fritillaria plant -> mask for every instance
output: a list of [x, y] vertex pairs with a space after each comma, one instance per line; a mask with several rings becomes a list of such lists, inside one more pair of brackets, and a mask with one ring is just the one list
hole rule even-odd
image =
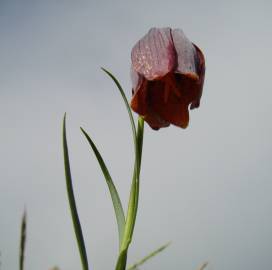
[[[172, 124], [182, 128], [187, 128], [189, 121], [189, 115], [188, 106], [192, 109], [199, 107], [205, 75], [205, 62], [204, 57], [200, 49], [189, 40], [182, 31], [178, 29], [162, 28], [152, 28], [143, 38], [139, 40], [133, 48], [131, 56], [132, 60], [131, 70], [132, 80], [132, 91], [133, 95], [130, 105], [119, 82], [107, 69], [102, 69], [114, 82], [119, 90], [127, 109], [131, 126], [133, 138], [135, 158], [130, 192], [126, 215], [117, 190], [111, 176], [101, 155], [92, 139], [82, 127], [81, 130], [86, 138], [96, 157], [106, 181], [111, 197], [115, 213], [118, 228], [119, 238], [119, 253], [114, 270], [135, 269], [148, 259], [164, 249], [168, 245], [165, 245], [156, 250], [139, 262], [127, 268], [127, 259], [128, 249], [132, 240], [136, 220], [139, 197], [139, 188], [144, 130], [144, 122], [147, 122], [152, 129], [157, 130]], [[83, 270], [88, 270], [89, 266], [82, 232], [75, 201], [72, 183], [66, 133], [66, 117], [64, 117], [63, 126], [63, 139], [64, 159], [67, 191], [74, 228], [81, 259]], [[136, 126], [131, 109], [139, 114], [136, 128]]]

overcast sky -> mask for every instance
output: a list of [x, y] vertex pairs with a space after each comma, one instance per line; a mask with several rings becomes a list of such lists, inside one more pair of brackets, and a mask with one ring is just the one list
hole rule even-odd
[[64, 0], [32, 1], [0, 0], [0, 232], [1, 270], [18, 269], [18, 253], [20, 220], [25, 206], [28, 214], [26, 270], [46, 269], [57, 265], [63, 270], [80, 269], [80, 263], [66, 195], [61, 140], [61, 125], [63, 114], [67, 111], [67, 132], [76, 198], [85, 238], [91, 269], [114, 269], [118, 248], [118, 235], [109, 193], [94, 156], [79, 129], [81, 125], [91, 134], [109, 167], [123, 202], [127, 204], [133, 161], [133, 148], [128, 116], [117, 89], [110, 79], [99, 69], [102, 65], [117, 76], [130, 98], [131, 86], [129, 74], [131, 48], [150, 28], [167, 26], [183, 29], [187, 36], [202, 49], [206, 58], [206, 78], [200, 108], [191, 112], [189, 127], [185, 130], [174, 127], [153, 131], [146, 125], [144, 143], [139, 211], [134, 238], [129, 254], [129, 262], [134, 262], [165, 242], [172, 241], [171, 246], [163, 253], [146, 264], [140, 269], [183, 269], [194, 270], [205, 261], [209, 261], [209, 270], [242, 270], [271, 269], [272, 231], [272, 193], [271, 171], [272, 149], [272, 91], [271, 87], [272, 33], [272, 2], [268, 0], [215, 1], [159, 1], [74, 1]]

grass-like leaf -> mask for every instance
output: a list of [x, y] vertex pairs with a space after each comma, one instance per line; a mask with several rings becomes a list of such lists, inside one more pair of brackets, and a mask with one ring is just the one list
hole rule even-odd
[[199, 269], [199, 270], [203, 270], [208, 266], [208, 262], [204, 262]]
[[109, 172], [102, 157], [94, 143], [90, 137], [87, 133], [82, 127], [81, 130], [85, 136], [91, 147], [96, 157], [104, 176], [109, 189], [114, 209], [118, 227], [119, 237], [119, 248], [121, 248], [121, 244], [122, 242], [125, 224], [125, 218], [123, 209], [121, 201], [117, 190], [113, 182]]
[[139, 189], [139, 181], [141, 161], [142, 149], [143, 139], [144, 123], [143, 119], [139, 116], [137, 132], [133, 117], [131, 109], [125, 94], [118, 80], [106, 69], [102, 68], [103, 71], [108, 75], [109, 75], [116, 85], [122, 97], [128, 112], [131, 124], [132, 131], [133, 135], [134, 146], [135, 152], [135, 159], [133, 176], [130, 193], [129, 202], [127, 213], [126, 220], [122, 242], [120, 252], [116, 266], [115, 270], [125, 270], [126, 266], [127, 252], [129, 245], [131, 241], [135, 224], [138, 205]]
[[66, 180], [66, 184], [68, 197], [71, 213], [74, 229], [76, 237], [80, 255], [83, 270], [89, 270], [87, 255], [83, 236], [79, 218], [77, 211], [76, 202], [75, 203], [74, 193], [73, 189], [71, 172], [70, 167], [69, 156], [67, 143], [66, 132], [66, 114], [64, 115], [63, 124], [63, 143], [64, 159], [64, 163]]
[[101, 68], [114, 82], [116, 85], [122, 97], [128, 112], [129, 117], [131, 125], [133, 136], [134, 143], [135, 147], [135, 153], [136, 151], [136, 136], [137, 136], [136, 132], [136, 128], [133, 117], [131, 109], [127, 99], [124, 91], [121, 86], [121, 85], [118, 80], [117, 80], [113, 74], [104, 68]]
[[20, 242], [19, 262], [19, 269], [22, 270], [24, 269], [24, 262], [25, 252], [26, 234], [26, 228], [27, 224], [26, 217], [26, 211], [24, 211], [21, 223], [21, 227]]
[[170, 242], [160, 247], [149, 254], [139, 261], [128, 267], [127, 270], [134, 270], [138, 268], [139, 266], [143, 264], [150, 259], [155, 256], [159, 253], [163, 251], [165, 249], [170, 245]]

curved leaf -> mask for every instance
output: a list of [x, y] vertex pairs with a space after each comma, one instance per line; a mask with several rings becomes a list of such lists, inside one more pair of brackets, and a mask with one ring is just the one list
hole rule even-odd
[[139, 266], [143, 264], [148, 260], [155, 256], [159, 253], [161, 252], [170, 245], [170, 242], [160, 247], [143, 258], [143, 259], [128, 267], [127, 270], [134, 270], [138, 268], [138, 266]]
[[76, 202], [75, 203], [74, 193], [73, 189], [71, 172], [70, 167], [69, 156], [67, 143], [66, 132], [66, 114], [64, 115], [63, 124], [63, 141], [64, 161], [66, 184], [68, 197], [71, 213], [74, 229], [76, 237], [80, 255], [83, 270], [89, 270], [87, 255], [83, 236], [79, 218], [77, 211]]
[[110, 175], [110, 174], [106, 166], [102, 157], [94, 143], [90, 137], [87, 133], [82, 127], [81, 130], [85, 136], [91, 147], [96, 157], [104, 176], [110, 192], [115, 212], [118, 227], [119, 237], [119, 249], [121, 246], [125, 223], [125, 218], [123, 209], [119, 195]]
[[112, 73], [105, 69], [106, 68], [101, 68], [107, 75], [111, 77], [112, 81], [113, 80], [117, 87], [121, 95], [126, 106], [128, 112], [131, 125], [133, 136], [134, 143], [135, 149], [135, 153], [136, 151], [136, 136], [137, 136], [136, 132], [136, 128], [133, 117], [131, 109], [125, 94], [122, 88], [120, 83], [119, 82]]
[[21, 223], [21, 227], [20, 244], [19, 261], [19, 269], [22, 270], [24, 269], [24, 265], [25, 251], [26, 233], [27, 222], [26, 219], [26, 209], [23, 214], [23, 215]]
[[143, 142], [144, 122], [143, 118], [141, 117], [138, 118], [138, 125], [137, 132], [133, 118], [131, 109], [125, 94], [119, 82], [110, 72], [103, 68], [101, 69], [108, 75], [109, 75], [116, 85], [119, 90], [125, 104], [128, 112], [131, 124], [133, 136], [135, 155], [134, 169], [131, 187], [128, 207], [123, 237], [120, 252], [116, 266], [115, 270], [125, 270], [126, 266], [127, 251], [132, 238], [133, 233], [136, 219], [138, 205], [139, 189], [139, 180], [141, 163], [142, 147]]

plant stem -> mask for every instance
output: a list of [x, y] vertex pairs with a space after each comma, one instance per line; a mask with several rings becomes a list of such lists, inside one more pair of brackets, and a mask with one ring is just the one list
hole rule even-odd
[[125, 227], [121, 249], [115, 270], [126, 270], [126, 263], [128, 248], [132, 240], [133, 233], [135, 225], [137, 213], [139, 197], [140, 179], [141, 162], [142, 156], [143, 138], [144, 134], [144, 121], [142, 117], [138, 117], [138, 125], [136, 139], [136, 150], [134, 168], [133, 177], [131, 187], [129, 202]]

